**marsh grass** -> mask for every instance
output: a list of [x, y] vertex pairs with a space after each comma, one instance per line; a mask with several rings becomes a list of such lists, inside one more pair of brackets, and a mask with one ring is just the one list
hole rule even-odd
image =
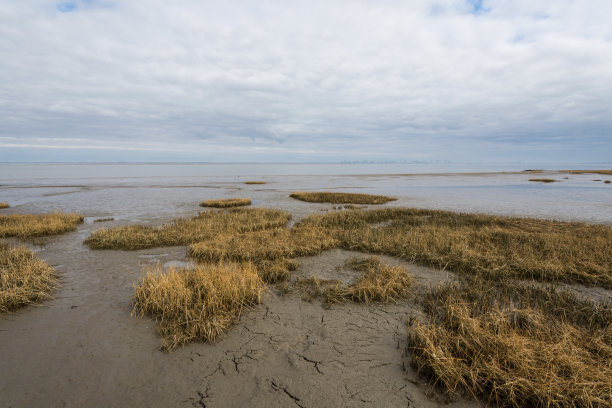
[[302, 299], [309, 301], [321, 297], [325, 307], [329, 307], [333, 304], [348, 301], [367, 304], [375, 302], [389, 303], [408, 298], [411, 294], [415, 283], [413, 276], [403, 267], [384, 264], [378, 257], [369, 257], [365, 258], [354, 258], [348, 261], [345, 266], [361, 273], [351, 285], [344, 285], [340, 280], [327, 280], [314, 277], [293, 281], [293, 287], [302, 292]]
[[84, 242], [92, 249], [116, 249], [133, 250], [165, 246], [187, 245], [196, 242], [211, 239], [219, 234], [230, 234], [261, 230], [286, 226], [290, 218], [290, 214], [279, 210], [258, 208], [254, 209], [243, 209], [215, 210], [202, 212], [197, 217], [177, 219], [170, 223], [159, 227], [154, 227], [134, 225], [118, 227], [109, 229], [101, 228], [90, 235]]
[[0, 209], [10, 208], [9, 207], [11, 206], [6, 202], [0, 202]]
[[15, 237], [23, 239], [61, 234], [67, 232], [75, 230], [78, 224], [83, 223], [84, 217], [78, 214], [50, 213], [52, 214], [42, 214], [38, 215], [24, 214], [0, 215], [0, 238], [11, 237]]
[[608, 175], [612, 175], [612, 170], [562, 170], [560, 171], [564, 173], [577, 174], [597, 174]]
[[608, 184], [612, 183], [612, 181], [608, 180], [605, 180], [604, 183], [607, 184]]
[[247, 198], [231, 198], [229, 199], [223, 199], [209, 200], [201, 202], [200, 206], [204, 207], [227, 208], [238, 207], [243, 206], [247, 206], [251, 204], [251, 200]]
[[267, 184], [267, 182], [263, 181], [246, 181], [245, 184], [250, 185], [260, 185]]
[[237, 261], [242, 262], [251, 262], [256, 266], [264, 280], [269, 283], [286, 279], [293, 264], [289, 259], [301, 256], [315, 255], [338, 244], [337, 241], [319, 228], [305, 227], [296, 229], [278, 228], [240, 233], [220, 233], [190, 245], [187, 254], [201, 262]]
[[610, 304], [598, 304], [552, 288], [540, 288], [514, 282], [489, 281], [467, 276], [459, 282], [446, 283], [434, 288], [423, 297], [422, 303], [426, 316], [426, 322], [417, 322], [409, 327], [407, 352], [418, 371], [451, 395], [459, 393], [473, 396], [503, 407], [603, 407], [612, 405], [612, 309]]
[[47, 298], [57, 285], [57, 278], [53, 268], [39, 258], [31, 251], [24, 247], [12, 247], [0, 242], [0, 313], [12, 311], [30, 303], [38, 302]]
[[105, 222], [114, 221], [114, 217], [106, 217], [102, 218], [97, 218], [93, 220], [94, 223], [103, 222]]
[[244, 309], [259, 303], [264, 289], [263, 283], [254, 266], [249, 264], [220, 263], [215, 265], [198, 265], [190, 269], [180, 269], [170, 268], [165, 272], [158, 266], [149, 269], [136, 287], [132, 302], [134, 315], [139, 316], [149, 315], [156, 321], [157, 329], [162, 338], [162, 348], [168, 351], [188, 342], [195, 341], [213, 342], [230, 328], [240, 317]]
[[547, 178], [532, 178], [528, 180], [532, 182], [536, 182], [549, 183], [558, 182], [558, 180]]
[[397, 200], [396, 198], [377, 195], [350, 193], [320, 192], [295, 192], [290, 194], [290, 197], [303, 201], [310, 202], [321, 203], [344, 204], [383, 204], [388, 202]]
[[608, 226], [473, 214], [463, 214], [444, 211], [403, 208], [389, 208], [365, 211], [361, 210], [331, 212], [323, 215], [311, 215], [295, 227], [317, 227], [326, 232], [338, 241], [338, 247], [370, 253], [395, 256], [410, 262], [465, 274], [481, 275], [491, 279], [520, 278], [554, 282], [581, 283], [612, 288], [612, 228]]

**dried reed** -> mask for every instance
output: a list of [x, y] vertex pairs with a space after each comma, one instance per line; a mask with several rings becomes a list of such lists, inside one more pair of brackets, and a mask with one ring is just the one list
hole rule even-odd
[[55, 274], [54, 269], [34, 255], [34, 253], [25, 247], [11, 247], [8, 245], [0, 242], [0, 313], [11, 311], [30, 303], [34, 302], [38, 302], [49, 297], [50, 294], [57, 285], [57, 278]]
[[133, 314], [139, 316], [149, 315], [155, 319], [158, 331], [162, 337], [162, 348], [169, 351], [180, 345], [197, 340], [213, 342], [236, 322], [245, 308], [259, 303], [263, 290], [263, 282], [251, 264], [220, 263], [216, 265], [197, 265], [189, 269], [180, 269], [170, 268], [165, 272], [158, 266], [147, 270], [145, 275], [135, 289], [135, 293], [132, 299]]
[[387, 202], [397, 200], [396, 198], [377, 195], [350, 193], [320, 192], [295, 192], [290, 194], [290, 197], [303, 201], [321, 203], [344, 204], [383, 204]]
[[53, 214], [42, 214], [38, 215], [24, 214], [0, 215], [0, 238], [9, 237], [28, 238], [61, 234], [66, 232], [75, 230], [78, 224], [82, 223], [84, 219], [82, 215], [76, 214], [51, 213]]
[[228, 208], [243, 206], [247, 206], [251, 204], [251, 200], [247, 198], [232, 198], [228, 199], [223, 199], [209, 200], [201, 202], [199, 206], [205, 207]]

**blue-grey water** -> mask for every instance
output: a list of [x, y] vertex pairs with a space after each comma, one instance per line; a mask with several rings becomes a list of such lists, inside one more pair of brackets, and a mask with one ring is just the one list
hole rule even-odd
[[[612, 224], [612, 184], [605, 184], [612, 176], [595, 174], [566, 174], [551, 170], [541, 174], [520, 173], [525, 169], [612, 168], [611, 164], [594, 166], [556, 165], [538, 166], [521, 164], [507, 165], [390, 164], [0, 164], [0, 201], [7, 201], [12, 206], [1, 213], [27, 212], [76, 211], [90, 217], [114, 217], [117, 221], [134, 222], [153, 222], [197, 213], [199, 201], [212, 198], [249, 197], [255, 206], [267, 206], [289, 210], [298, 218], [309, 213], [330, 209], [330, 205], [299, 202], [288, 197], [292, 191], [340, 191], [392, 195], [399, 200], [386, 205], [442, 209]], [[545, 184], [527, 181], [535, 177], [554, 178], [560, 182]], [[248, 180], [266, 181], [266, 185], [245, 185]]]

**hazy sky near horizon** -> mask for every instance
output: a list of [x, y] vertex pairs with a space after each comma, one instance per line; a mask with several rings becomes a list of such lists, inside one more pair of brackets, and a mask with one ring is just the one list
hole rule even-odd
[[84, 0], [0, 0], [0, 161], [303, 161], [384, 160], [482, 162], [611, 162], [612, 151], [612, 0], [520, 0], [310, 1]]

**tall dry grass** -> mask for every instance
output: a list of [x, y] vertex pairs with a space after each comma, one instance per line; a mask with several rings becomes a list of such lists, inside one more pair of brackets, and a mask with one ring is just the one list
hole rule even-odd
[[9, 207], [11, 206], [6, 202], [0, 202], [0, 209], [10, 208]]
[[344, 204], [383, 204], [387, 202], [397, 200], [396, 198], [379, 195], [375, 195], [354, 193], [319, 192], [318, 192], [295, 192], [290, 194], [290, 197], [303, 201], [310, 202], [321, 203]]
[[11, 247], [8, 245], [0, 242], [0, 313], [11, 311], [30, 303], [37, 302], [47, 298], [57, 285], [57, 278], [53, 268], [39, 258], [31, 251], [24, 247]]
[[200, 206], [205, 207], [228, 208], [244, 206], [247, 206], [251, 204], [251, 200], [247, 198], [232, 198], [228, 199], [221, 199], [207, 200], [200, 203]]
[[250, 264], [221, 263], [214, 265], [197, 265], [192, 269], [177, 269], [173, 268], [163, 271], [159, 266], [147, 270], [145, 275], [137, 286], [132, 300], [133, 314], [139, 316], [150, 315], [156, 322], [158, 331], [162, 337], [162, 348], [169, 351], [185, 343], [197, 340], [208, 342], [213, 342], [237, 321], [245, 308], [259, 303], [263, 290], [263, 284], [254, 267]]
[[564, 173], [577, 174], [595, 174], [612, 175], [612, 170], [562, 170], [560, 171]]
[[286, 225], [290, 219], [290, 214], [279, 210], [259, 208], [255, 209], [241, 209], [215, 210], [203, 212], [196, 217], [179, 219], [160, 227], [153, 227], [133, 225], [107, 229], [103, 228], [96, 231], [87, 238], [85, 242], [91, 249], [117, 249], [132, 250], [164, 246], [186, 245], [196, 242], [211, 239], [219, 234], [238, 233], [282, 227]]
[[378, 257], [369, 257], [367, 258], [355, 258], [347, 262], [346, 266], [359, 272], [358, 278], [351, 285], [344, 285], [338, 280], [327, 280], [314, 277], [296, 280], [293, 284], [293, 288], [302, 292], [304, 299], [309, 301], [318, 297], [322, 297], [324, 306], [328, 307], [335, 303], [350, 301], [368, 304], [374, 302], [388, 303], [408, 298], [412, 293], [415, 282], [413, 277], [406, 268], [384, 264]]
[[323, 215], [313, 215], [305, 219], [298, 226], [318, 227], [338, 240], [340, 248], [396, 256], [408, 261], [461, 273], [474, 274], [496, 279], [513, 277], [542, 281], [580, 283], [612, 288], [612, 228], [608, 226], [472, 214], [464, 214], [445, 211], [402, 208], [390, 208], [366, 211], [360, 210], [333, 212]]
[[304, 227], [298, 229], [278, 228], [240, 233], [220, 233], [190, 245], [188, 251], [188, 255], [202, 262], [216, 262], [225, 260], [243, 262], [251, 262], [256, 265], [263, 279], [268, 283], [284, 280], [293, 266], [288, 259], [300, 256], [316, 255], [338, 243], [323, 231], [317, 228]]
[[28, 238], [61, 234], [66, 232], [75, 230], [78, 224], [83, 223], [84, 217], [78, 214], [50, 213], [52, 214], [42, 214], [38, 215], [24, 214], [0, 215], [0, 238], [11, 237]]
[[427, 317], [425, 322], [417, 322], [409, 328], [407, 351], [416, 369], [450, 394], [467, 394], [503, 407], [612, 407], [612, 309], [610, 304], [600, 304], [578, 298], [574, 295], [549, 288], [539, 288], [508, 282], [493, 282], [471, 277], [458, 283], [447, 283], [433, 289], [425, 295], [422, 303]]
[[549, 183], [558, 182], [558, 180], [547, 178], [532, 178], [528, 180], [532, 182], [536, 182]]

